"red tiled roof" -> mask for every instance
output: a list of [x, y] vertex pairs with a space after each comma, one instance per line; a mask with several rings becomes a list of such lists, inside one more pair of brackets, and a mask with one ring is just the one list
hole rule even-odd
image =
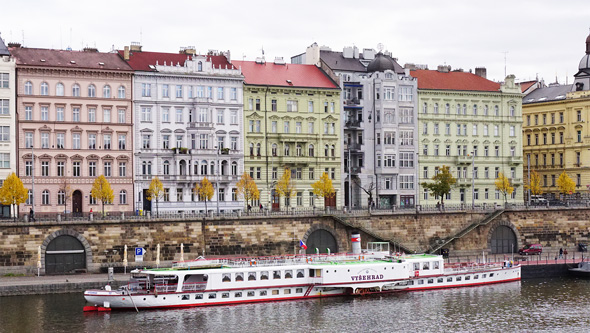
[[16, 59], [17, 65], [26, 66], [37, 66], [50, 67], [73, 68], [96, 69], [105, 70], [117, 70], [130, 71], [132, 70], [127, 63], [122, 60], [116, 53], [106, 53], [62, 50], [31, 48], [23, 48], [17, 47], [15, 48], [10, 48], [10, 52]]
[[532, 86], [538, 82], [535, 80], [532, 81], [520, 82], [521, 92], [525, 92], [527, 90]]
[[434, 70], [411, 70], [411, 76], [417, 78], [418, 84], [418, 89], [451, 90], [476, 91], [492, 91], [497, 92], [500, 88], [500, 84], [486, 79], [472, 73], [464, 72], [449, 72], [445, 73]]
[[234, 61], [233, 64], [241, 69], [244, 76], [246, 84], [279, 86], [292, 87], [305, 87], [339, 89], [339, 86], [332, 80], [320, 69], [316, 65], [289, 64], [279, 65], [269, 62], [261, 64], [251, 61]]
[[[190, 55], [175, 53], [147, 52], [142, 51], [140, 52], [136, 52], [130, 51], [130, 54], [128, 63], [135, 71], [155, 71], [148, 66], [151, 65], [156, 65], [156, 61], [160, 65], [164, 65], [165, 62], [168, 65], [174, 64], [173, 65], [179, 64], [183, 67], [186, 60], [191, 57]], [[207, 60], [212, 62], [215, 68], [220, 68], [236, 69], [230, 62], [228, 62], [226, 57], [222, 55], [207, 55]], [[122, 59], [124, 55], [124, 50], [117, 50]]]

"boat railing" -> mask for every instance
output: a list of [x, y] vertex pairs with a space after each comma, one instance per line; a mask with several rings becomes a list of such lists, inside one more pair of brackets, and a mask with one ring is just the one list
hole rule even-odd
[[320, 254], [318, 255], [290, 256], [291, 257], [271, 257], [249, 258], [239, 258], [217, 259], [219, 263], [227, 266], [234, 267], [266, 266], [278, 266], [317, 263], [333, 263], [359, 261], [371, 261], [375, 259], [373, 256], [365, 254], [356, 255], [350, 254]]
[[202, 291], [206, 289], [206, 282], [198, 282], [196, 283], [184, 283], [182, 286], [182, 291]]
[[172, 285], [164, 284], [157, 284], [155, 287], [156, 291], [161, 293], [165, 293], [174, 292], [177, 290], [177, 286], [176, 284]]
[[445, 273], [455, 273], [470, 272], [483, 271], [497, 268], [501, 267], [500, 265], [493, 263], [477, 264], [479, 263], [466, 263], [462, 264], [445, 264]]

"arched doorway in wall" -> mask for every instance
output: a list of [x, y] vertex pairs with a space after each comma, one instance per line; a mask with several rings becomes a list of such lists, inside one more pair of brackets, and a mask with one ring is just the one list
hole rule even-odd
[[337, 242], [335, 238], [332, 233], [327, 230], [323, 229], [317, 229], [310, 234], [307, 239], [307, 247], [306, 253], [310, 254], [314, 254], [317, 248], [320, 253], [328, 253], [327, 249], [329, 248], [331, 253], [336, 253], [339, 251]]
[[82, 214], [82, 194], [80, 190], [75, 190], [72, 194], [72, 212], [74, 216], [78, 216]]
[[78, 270], [86, 270], [86, 252], [84, 246], [77, 238], [70, 235], [60, 235], [49, 242], [46, 248], [45, 257], [45, 270], [46, 274], [60, 274], [76, 272]]
[[514, 231], [509, 227], [505, 225], [498, 225], [492, 232], [490, 241], [491, 251], [492, 254], [512, 253], [516, 253], [518, 244], [517, 241], [517, 237]]

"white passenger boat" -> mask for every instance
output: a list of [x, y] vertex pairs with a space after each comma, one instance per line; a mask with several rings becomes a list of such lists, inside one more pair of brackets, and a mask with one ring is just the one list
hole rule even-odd
[[369, 243], [370, 249], [359, 254], [302, 255], [239, 259], [222, 259], [208, 260], [201, 258], [193, 261], [177, 262], [171, 268], [145, 269], [134, 270], [127, 285], [111, 291], [108, 285], [102, 290], [86, 290], [83, 297], [92, 305], [85, 307], [84, 311], [108, 311], [112, 309], [142, 309], [203, 306], [298, 299], [346, 295], [359, 295], [377, 293], [472, 286], [521, 280], [520, 266], [492, 264], [445, 264], [442, 256], [425, 254], [389, 254], [387, 243]]

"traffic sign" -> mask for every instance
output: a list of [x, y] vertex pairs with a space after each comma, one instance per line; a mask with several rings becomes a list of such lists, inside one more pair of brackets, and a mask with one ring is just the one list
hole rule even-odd
[[136, 256], [140, 256], [144, 255], [146, 251], [144, 250], [146, 249], [138, 247], [136, 248], [135, 249], [135, 254]]

